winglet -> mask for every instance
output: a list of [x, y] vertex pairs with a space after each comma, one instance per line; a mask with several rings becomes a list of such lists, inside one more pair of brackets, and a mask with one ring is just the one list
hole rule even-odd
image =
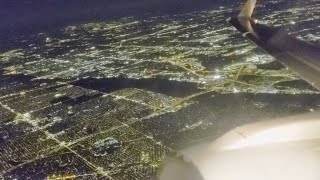
[[247, 0], [246, 4], [243, 7], [239, 15], [237, 16], [241, 18], [246, 18], [250, 19], [251, 17], [256, 4], [256, 0]]
[[251, 17], [256, 4], [256, 0], [247, 0], [247, 1], [243, 7], [237, 18], [242, 27], [246, 29], [244, 30], [251, 33], [255, 36], [258, 37], [254, 31], [251, 25], [251, 22], [252, 18]]

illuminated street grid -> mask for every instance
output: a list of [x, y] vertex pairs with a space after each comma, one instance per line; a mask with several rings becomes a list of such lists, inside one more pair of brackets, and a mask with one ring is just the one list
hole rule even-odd
[[[142, 18], [128, 17], [113, 21], [90, 23], [66, 27], [58, 31], [34, 34], [27, 49], [14, 49], [0, 54], [0, 62], [3, 69], [0, 73], [0, 177], [6, 179], [156, 179], [164, 166], [163, 161], [166, 156], [174, 155], [180, 148], [203, 139], [214, 139], [234, 127], [249, 122], [316, 110], [320, 105], [320, 95], [317, 91], [256, 47], [246, 40], [225, 21], [239, 5], [222, 7], [208, 11], [201, 11], [184, 14]], [[320, 21], [320, 0], [307, 1], [305, 6], [298, 5], [288, 9], [284, 1], [268, 1], [269, 4], [259, 4], [259, 15], [264, 15], [262, 21], [273, 25], [292, 24], [289, 29], [300, 38], [320, 43], [320, 27], [312, 23]], [[270, 10], [275, 6], [284, 8], [277, 10]]]

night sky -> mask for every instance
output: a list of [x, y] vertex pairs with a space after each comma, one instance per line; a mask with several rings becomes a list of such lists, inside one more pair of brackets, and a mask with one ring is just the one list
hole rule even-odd
[[131, 16], [154, 15], [170, 14], [210, 8], [222, 5], [222, 3], [226, 3], [226, 1], [216, 0], [26, 0], [22, 1], [18, 0], [11, 0], [9, 1], [1, 2], [0, 9], [0, 25], [1, 31], [8, 30], [25, 28], [27, 29], [39, 27], [45, 28], [74, 23], [109, 19], [118, 17]]

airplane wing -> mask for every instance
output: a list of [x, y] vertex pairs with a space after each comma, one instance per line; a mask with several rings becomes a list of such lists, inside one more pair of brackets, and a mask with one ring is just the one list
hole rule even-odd
[[[257, 122], [241, 126], [232, 130], [215, 140], [196, 144], [184, 149], [179, 152], [177, 161], [169, 161], [160, 178], [166, 180], [184, 179], [189, 180], [244, 180], [320, 180], [320, 173], [319, 169], [320, 165], [320, 111], [301, 115]], [[277, 28], [271, 27], [257, 23], [251, 18], [253, 9], [257, 0], [248, 0], [241, 12], [237, 17], [229, 18], [228, 21], [230, 23], [246, 37], [258, 46], [276, 58], [276, 60], [295, 71], [304, 79], [320, 90], [320, 48], [317, 46], [288, 35], [285, 29], [281, 27]]]
[[300, 77], [308, 82], [313, 86], [319, 90], [320, 90], [320, 47], [305, 41], [298, 39], [293, 36], [288, 34], [284, 27], [272, 27], [257, 23], [251, 16], [257, 0], [248, 0], [242, 9], [242, 10], [238, 16], [230, 18], [226, 20], [245, 36], [258, 46], [274, 57], [278, 61], [287, 67], [291, 69], [297, 73]]

